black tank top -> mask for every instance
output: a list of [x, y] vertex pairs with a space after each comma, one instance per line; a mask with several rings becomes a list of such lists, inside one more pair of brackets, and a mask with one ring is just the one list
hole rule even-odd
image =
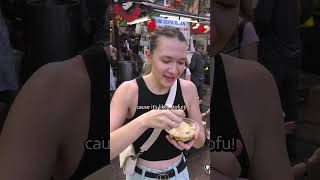
[[93, 47], [86, 50], [82, 53], [82, 57], [84, 61], [91, 83], [91, 95], [90, 122], [89, 127], [88, 140], [97, 140], [103, 143], [103, 147], [98, 150], [92, 150], [86, 149], [80, 161], [79, 165], [74, 174], [69, 180], [78, 180], [83, 179], [98, 170], [102, 168], [110, 163], [110, 151], [108, 148], [108, 140], [110, 139], [109, 128], [109, 117], [108, 113], [109, 105], [109, 95], [108, 91], [109, 79], [108, 77], [109, 73], [108, 59], [103, 48], [101, 47]]
[[[135, 78], [139, 89], [138, 92], [138, 102], [136, 111], [133, 117], [128, 120], [129, 122], [139, 116], [151, 110], [153, 105], [158, 107], [160, 106], [164, 106], [166, 102], [169, 92], [163, 95], [157, 95], [153, 93], [149, 90], [142, 77]], [[154, 161], [167, 160], [176, 157], [182, 153], [182, 151], [178, 149], [169, 142], [165, 136], [169, 134], [163, 130], [158, 138], [150, 148], [139, 156], [140, 158], [145, 160]], [[150, 128], [144, 132], [133, 144], [136, 152], [140, 151], [140, 148], [146, 141], [150, 136], [154, 129]], [[179, 79], [177, 82], [177, 90], [175, 99], [173, 105], [177, 108], [185, 106], [185, 103], [183, 97]], [[185, 110], [186, 116], [187, 118], [187, 110]]]
[[[243, 178], [248, 178], [249, 162], [248, 154], [244, 143], [241, 136], [233, 110], [229, 94], [223, 62], [220, 54], [215, 56], [215, 63], [214, 78], [213, 87], [210, 106], [211, 111], [210, 115], [211, 125], [211, 129], [212, 131], [210, 139], [215, 142], [215, 147], [217, 148], [218, 144], [221, 146], [224, 145], [218, 139], [222, 139], [225, 144], [225, 147], [231, 149], [219, 149], [218, 151], [222, 150], [231, 151], [235, 151], [235, 146], [230, 145], [227, 143], [234, 144], [231, 142], [236, 142], [236, 139], [240, 139], [244, 147], [241, 153], [237, 158], [240, 164], [242, 169], [240, 177]], [[217, 149], [210, 149], [213, 151]]]

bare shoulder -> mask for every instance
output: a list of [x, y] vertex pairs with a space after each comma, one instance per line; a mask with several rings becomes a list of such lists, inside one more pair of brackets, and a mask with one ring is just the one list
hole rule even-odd
[[[66, 85], [65, 89], [66, 88], [76, 88], [78, 87], [73, 87], [73, 85], [79, 85], [84, 84], [88, 85], [90, 84], [90, 80], [86, 70], [86, 68], [81, 58], [77, 56], [71, 59], [65, 61], [48, 63], [39, 68], [28, 80], [24, 86], [28, 86], [31, 84], [40, 83], [44, 83], [49, 86], [43, 87], [44, 88], [50, 88], [55, 87], [54, 89], [59, 87], [63, 85]], [[58, 87], [55, 85], [59, 85]]]
[[180, 80], [180, 84], [182, 91], [188, 93], [188, 94], [192, 93], [197, 92], [196, 87], [192, 81], [185, 80], [183, 79], [178, 79]]
[[65, 107], [70, 113], [75, 109], [72, 109], [81, 106], [79, 105], [84, 105], [85, 101], [90, 101], [90, 94], [91, 88], [90, 83], [90, 79], [83, 61], [79, 56], [73, 58], [65, 61], [57, 62], [50, 63], [45, 65], [40, 68], [31, 76], [27, 82], [23, 87], [20, 94], [25, 94], [32, 97], [35, 96], [40, 100], [45, 99], [49, 101], [55, 102], [58, 104], [52, 103], [48, 103], [43, 107], [50, 106], [59, 106], [59, 108], [51, 107], [55, 110], [60, 110]]
[[128, 98], [128, 100], [131, 98], [136, 96], [138, 92], [138, 87], [137, 83], [135, 79], [132, 80], [123, 82], [117, 89], [114, 95], [114, 97], [116, 96], [120, 96]]
[[[251, 166], [250, 171], [251, 172], [250, 179], [292, 179], [290, 172], [290, 168], [285, 145], [285, 139], [284, 132], [282, 128], [283, 119], [282, 116], [282, 111], [279, 94], [274, 79], [269, 71], [260, 64], [256, 62], [233, 58], [229, 56], [223, 55], [223, 61], [225, 65], [225, 69], [229, 92], [236, 117], [239, 117], [239, 127], [242, 130], [244, 137], [252, 137], [251, 141], [248, 141], [247, 150], [252, 150], [247, 152], [249, 152]], [[249, 145], [252, 141], [253, 145]]]
[[121, 86], [117, 87], [121, 89], [123, 88], [127, 90], [130, 89], [134, 91], [138, 90], [138, 86], [136, 80], [137, 79], [133, 79], [133, 80], [126, 81], [119, 85]]
[[226, 75], [229, 81], [241, 83], [243, 88], [249, 88], [268, 87], [273, 89], [276, 88], [274, 79], [271, 73], [261, 64], [259, 62], [241, 59], [237, 58], [227, 55], [222, 55], [222, 57], [225, 67]]
[[[34, 129], [41, 128], [36, 126], [42, 126], [43, 129], [51, 129], [56, 130], [64, 127], [73, 119], [72, 114], [80, 108], [80, 107], [85, 106], [85, 102], [90, 96], [90, 82], [87, 74], [81, 70], [81, 61], [75, 58], [65, 61], [46, 64], [37, 70], [24, 85], [18, 94], [14, 102], [8, 115], [8, 127], [11, 127], [13, 131], [18, 126], [23, 126], [27, 123], [31, 123], [36, 125]], [[31, 118], [26, 121], [25, 117]], [[59, 133], [52, 132], [52, 134], [57, 134]]]
[[189, 108], [193, 103], [194, 105], [196, 100], [198, 104], [198, 95], [196, 87], [193, 82], [186, 80], [180, 79], [180, 84], [183, 97], [183, 98], [185, 101], [185, 102]]
[[[260, 127], [262, 126], [266, 127], [270, 125], [270, 129], [274, 126], [280, 126], [281, 118], [281, 108], [280, 99], [275, 81], [272, 75], [264, 66], [257, 62], [234, 58], [229, 56], [223, 56], [225, 66], [226, 76], [228, 83], [229, 91], [232, 98], [234, 102], [237, 102], [243, 111], [243, 108], [249, 110], [251, 119], [250, 121], [252, 125]], [[267, 126], [264, 125], [268, 124]]]
[[[73, 127], [75, 120], [80, 121], [74, 116], [87, 109], [86, 103], [90, 97], [90, 84], [89, 79], [86, 74], [79, 59], [74, 58], [63, 62], [50, 63], [43, 66], [34, 73], [25, 84], [16, 97], [9, 112], [2, 132], [0, 138], [0, 159], [3, 160], [0, 164], [1, 169], [5, 169], [2, 167], [11, 167], [10, 171], [6, 172], [0, 171], [8, 179], [31, 179], [48, 179], [53, 174], [48, 170], [56, 165], [56, 157], [58, 150], [65, 138]], [[34, 159], [37, 159], [37, 163], [34, 163]], [[18, 172], [13, 175], [12, 172]]]
[[118, 113], [123, 114], [125, 114], [127, 118], [131, 118], [134, 114], [135, 110], [134, 106], [135, 107], [137, 106], [138, 98], [138, 87], [137, 83], [135, 79], [132, 80], [123, 82], [117, 89], [114, 94], [110, 105], [111, 116]]
[[[77, 56], [73, 58], [65, 61], [57, 62], [50, 63], [43, 66], [37, 71], [36, 71], [30, 79], [32, 81], [37, 80], [39, 81], [50, 82], [51, 86], [59, 85], [59, 87], [65, 85], [65, 88], [72, 88], [76, 89], [80, 87], [79, 86], [83, 85], [88, 86], [90, 85], [90, 80], [84, 63], [81, 57]], [[46, 81], [49, 80], [51, 81]]]

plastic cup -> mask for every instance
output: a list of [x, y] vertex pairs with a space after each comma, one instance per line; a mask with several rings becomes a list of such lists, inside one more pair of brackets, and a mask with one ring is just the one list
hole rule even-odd
[[178, 128], [174, 128], [170, 130], [166, 130], [168, 134], [172, 137], [177, 141], [180, 141], [185, 143], [193, 139], [194, 136], [197, 132], [198, 134], [199, 128], [200, 130], [198, 123], [193, 120], [189, 118], [184, 118], [182, 124], [181, 122]]

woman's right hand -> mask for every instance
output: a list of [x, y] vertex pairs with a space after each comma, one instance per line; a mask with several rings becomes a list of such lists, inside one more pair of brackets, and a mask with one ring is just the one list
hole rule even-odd
[[138, 118], [141, 118], [143, 123], [145, 127], [149, 128], [153, 128], [164, 129], [169, 130], [173, 128], [177, 128], [182, 121], [185, 116], [185, 114], [183, 110], [152, 110], [146, 113], [145, 113]]

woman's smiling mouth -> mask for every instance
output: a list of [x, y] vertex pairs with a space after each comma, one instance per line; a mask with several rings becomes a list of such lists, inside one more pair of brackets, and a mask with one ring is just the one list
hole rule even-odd
[[163, 75], [166, 80], [166, 81], [173, 82], [175, 80], [175, 76], [171, 76]]

